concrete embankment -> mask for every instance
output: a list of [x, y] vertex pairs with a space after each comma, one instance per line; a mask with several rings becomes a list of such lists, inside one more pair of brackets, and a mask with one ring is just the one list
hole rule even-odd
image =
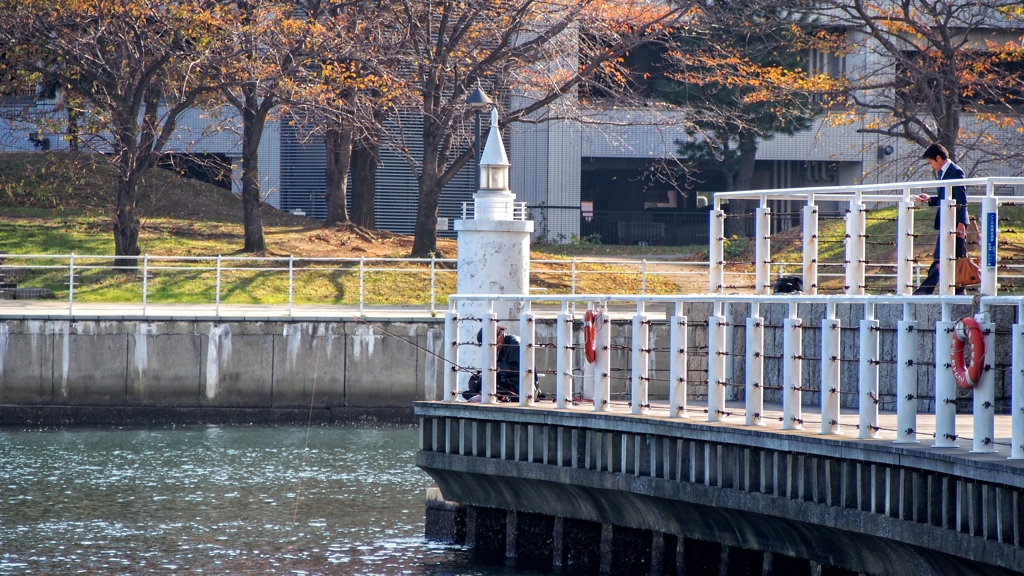
[[[245, 422], [294, 421], [339, 422], [363, 419], [413, 422], [411, 403], [417, 400], [441, 400], [443, 385], [443, 320], [425, 315], [364, 321], [351, 318], [143, 317], [104, 318], [26, 316], [0, 320], [0, 424], [31, 424], [163, 422]], [[940, 312], [935, 304], [916, 305], [918, 344], [918, 411], [933, 411], [936, 360], [933, 329]], [[683, 313], [689, 317], [688, 395], [695, 399], [707, 398], [707, 319], [711, 311], [709, 303], [685, 304]], [[883, 409], [891, 408], [896, 390], [896, 327], [904, 312], [901, 305], [878, 305], [875, 312], [880, 322], [879, 389]], [[840, 305], [843, 406], [857, 406], [858, 323], [865, 313], [862, 305]], [[765, 324], [765, 402], [780, 402], [782, 322], [790, 310], [786, 303], [761, 306]], [[803, 404], [819, 404], [820, 322], [825, 306], [804, 304], [798, 308], [805, 324], [802, 332], [803, 382], [816, 383], [801, 395]], [[651, 311], [650, 397], [656, 399], [668, 397], [668, 328], [662, 308]], [[619, 310], [611, 327], [612, 398], [622, 398], [629, 390], [631, 328], [628, 315]], [[997, 353], [995, 391], [997, 413], [1004, 411], [1009, 399], [1009, 327], [1016, 319], [1014, 306], [993, 307]], [[746, 306], [734, 305], [730, 311], [727, 399], [743, 399]], [[552, 392], [556, 350], [546, 346], [535, 351], [542, 390]], [[546, 345], [555, 342], [553, 319], [536, 322], [536, 341]], [[577, 345], [574, 357], [576, 391], [584, 390], [582, 346]], [[466, 346], [461, 364], [475, 369], [477, 348]], [[954, 319], [971, 314], [970, 306], [955, 306]], [[512, 333], [518, 332], [518, 319], [502, 319]], [[574, 341], [583, 341], [578, 322]], [[958, 399], [966, 411], [969, 398]]]
[[173, 422], [282, 422], [374, 420], [412, 422], [412, 401], [437, 398], [442, 385], [442, 361], [424, 350], [440, 353], [444, 324], [432, 319], [375, 322], [236, 319], [68, 319], [11, 319], [0, 322], [0, 424], [14, 425], [101, 424]]

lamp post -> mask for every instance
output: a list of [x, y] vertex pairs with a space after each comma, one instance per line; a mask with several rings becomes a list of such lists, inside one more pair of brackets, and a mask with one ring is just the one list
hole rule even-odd
[[478, 81], [476, 89], [466, 98], [466, 104], [475, 110], [475, 156], [479, 165], [481, 155], [481, 112], [489, 109], [494, 105], [493, 102], [483, 90]]

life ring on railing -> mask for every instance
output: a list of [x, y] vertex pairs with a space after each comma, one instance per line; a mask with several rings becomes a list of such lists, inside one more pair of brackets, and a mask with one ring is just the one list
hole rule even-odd
[[596, 316], [593, 310], [588, 310], [584, 317], [584, 325], [583, 330], [585, 347], [584, 349], [587, 362], [593, 364], [596, 359], [595, 340], [596, 342]]
[[[951, 362], [955, 381], [959, 387], [967, 389], [975, 387], [979, 382], [984, 367], [985, 347], [983, 330], [974, 318], [967, 317], [960, 320], [954, 329], [951, 350]], [[970, 366], [965, 365], [964, 349], [967, 342], [971, 344]]]

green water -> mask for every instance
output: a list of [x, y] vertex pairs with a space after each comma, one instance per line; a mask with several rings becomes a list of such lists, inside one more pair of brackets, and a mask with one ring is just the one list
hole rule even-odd
[[474, 565], [463, 548], [432, 544], [423, 540], [424, 493], [432, 480], [414, 465], [418, 431], [410, 428], [313, 428], [308, 435], [304, 427], [193, 426], [172, 428], [126, 429], [0, 430], [0, 574], [439, 574], [516, 574], [520, 572]]

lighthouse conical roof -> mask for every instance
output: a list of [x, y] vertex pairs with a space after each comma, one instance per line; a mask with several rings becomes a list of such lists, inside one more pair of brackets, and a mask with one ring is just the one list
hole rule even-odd
[[498, 126], [498, 114], [496, 108], [492, 108], [490, 129], [484, 149], [481, 154], [480, 165], [501, 166], [509, 166], [510, 164], [504, 148], [500, 132]]

